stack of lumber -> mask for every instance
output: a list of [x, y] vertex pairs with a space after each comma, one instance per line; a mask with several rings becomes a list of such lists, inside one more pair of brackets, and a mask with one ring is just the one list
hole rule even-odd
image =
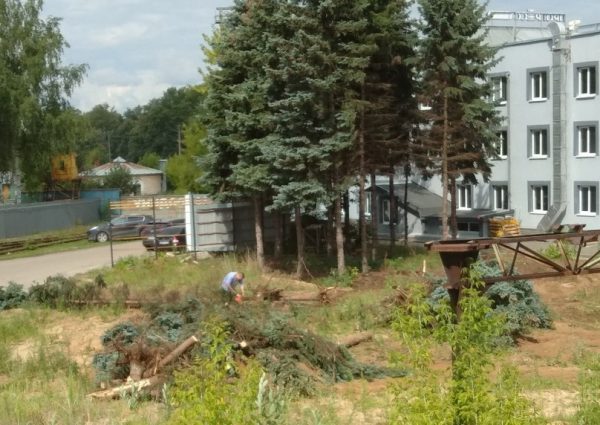
[[515, 236], [520, 235], [520, 226], [519, 222], [516, 218], [512, 217], [497, 217], [489, 219], [489, 235], [492, 237]]

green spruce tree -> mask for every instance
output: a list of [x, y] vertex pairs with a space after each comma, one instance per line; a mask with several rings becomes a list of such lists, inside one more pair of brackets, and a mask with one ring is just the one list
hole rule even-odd
[[[490, 159], [494, 154], [494, 143], [497, 137], [495, 132], [499, 124], [499, 119], [493, 105], [489, 100], [491, 92], [490, 86], [487, 82], [487, 74], [496, 61], [496, 50], [485, 43], [486, 32], [485, 27], [486, 19], [485, 6], [474, 0], [419, 0], [419, 7], [422, 19], [421, 29], [423, 36], [420, 48], [420, 65], [423, 88], [422, 102], [431, 108], [424, 114], [429, 126], [421, 141], [421, 158], [426, 164], [426, 172], [440, 175], [442, 181], [443, 199], [442, 222], [442, 237], [446, 240], [449, 236], [448, 217], [452, 225], [452, 235], [456, 236], [456, 180], [462, 177], [467, 183], [476, 184], [478, 175], [487, 181], [491, 173]], [[448, 192], [451, 198], [451, 207], [449, 212], [447, 204]]]

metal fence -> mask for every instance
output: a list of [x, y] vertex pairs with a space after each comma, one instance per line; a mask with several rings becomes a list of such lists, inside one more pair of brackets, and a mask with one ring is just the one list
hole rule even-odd
[[86, 224], [98, 221], [100, 200], [96, 199], [89, 200], [74, 200], [47, 202], [6, 206], [0, 209], [0, 238], [20, 237], [43, 232], [64, 229], [78, 225]]

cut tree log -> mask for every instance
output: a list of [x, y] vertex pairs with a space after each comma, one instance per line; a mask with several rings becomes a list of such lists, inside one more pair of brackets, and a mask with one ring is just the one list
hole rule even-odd
[[363, 342], [369, 341], [373, 338], [373, 334], [370, 332], [362, 332], [350, 335], [343, 337], [338, 340], [338, 345], [348, 348], [355, 346]]
[[301, 302], [314, 302], [329, 303], [349, 292], [353, 291], [352, 288], [329, 287], [324, 289], [316, 291], [281, 291], [280, 293], [282, 301]]
[[143, 377], [147, 378], [154, 375], [164, 367], [170, 363], [198, 342], [198, 338], [195, 336], [190, 336], [172, 351], [168, 354], [155, 365], [155, 367], [148, 369], [143, 373]]
[[120, 386], [105, 390], [94, 392], [87, 395], [88, 398], [102, 400], [109, 400], [119, 398], [123, 395], [144, 390], [147, 391], [159, 385], [161, 385], [166, 381], [166, 377], [162, 375], [154, 375], [152, 377], [138, 381], [132, 381]]

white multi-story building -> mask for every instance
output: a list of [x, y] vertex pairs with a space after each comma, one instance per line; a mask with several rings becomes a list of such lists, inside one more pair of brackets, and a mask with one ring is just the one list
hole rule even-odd
[[[524, 228], [546, 228], [558, 222], [587, 224], [587, 228], [599, 228], [598, 188], [600, 179], [600, 158], [598, 154], [598, 121], [600, 117], [600, 97], [598, 93], [598, 62], [600, 58], [600, 25], [578, 26], [577, 22], [566, 24], [563, 14], [493, 14], [490, 27], [490, 40], [502, 40], [502, 36], [508, 37], [498, 52], [500, 60], [490, 75], [499, 112], [503, 118], [503, 126], [500, 132], [502, 142], [498, 146], [499, 159], [495, 160], [491, 182], [483, 186], [473, 204], [477, 207], [512, 209]], [[529, 28], [524, 38], [520, 28]]]
[[[499, 47], [499, 61], [490, 74], [494, 90], [493, 97], [503, 121], [499, 134], [498, 158], [493, 161], [492, 177], [489, 182], [473, 186], [458, 184], [457, 197], [460, 236], [486, 235], [486, 220], [493, 215], [512, 214], [519, 220], [522, 228], [546, 230], [558, 223], [585, 224], [587, 229], [600, 228], [599, 202], [600, 170], [599, 141], [600, 99], [598, 81], [600, 54], [600, 25], [580, 25], [578, 21], [566, 23], [565, 15], [527, 12], [492, 12], [489, 26], [488, 41]], [[411, 212], [411, 235], [439, 233], [439, 212], [432, 213], [436, 201], [441, 211], [441, 198], [428, 197], [423, 208], [429, 214], [420, 214], [418, 205], [411, 204], [409, 193], [407, 209]], [[389, 219], [386, 183], [378, 184], [381, 233], [385, 234]], [[437, 197], [442, 193], [439, 179], [428, 181], [413, 181]], [[398, 220], [402, 220], [403, 203], [400, 195]], [[397, 235], [403, 235], [403, 224], [398, 222]], [[395, 191], [402, 190], [402, 184]]]

